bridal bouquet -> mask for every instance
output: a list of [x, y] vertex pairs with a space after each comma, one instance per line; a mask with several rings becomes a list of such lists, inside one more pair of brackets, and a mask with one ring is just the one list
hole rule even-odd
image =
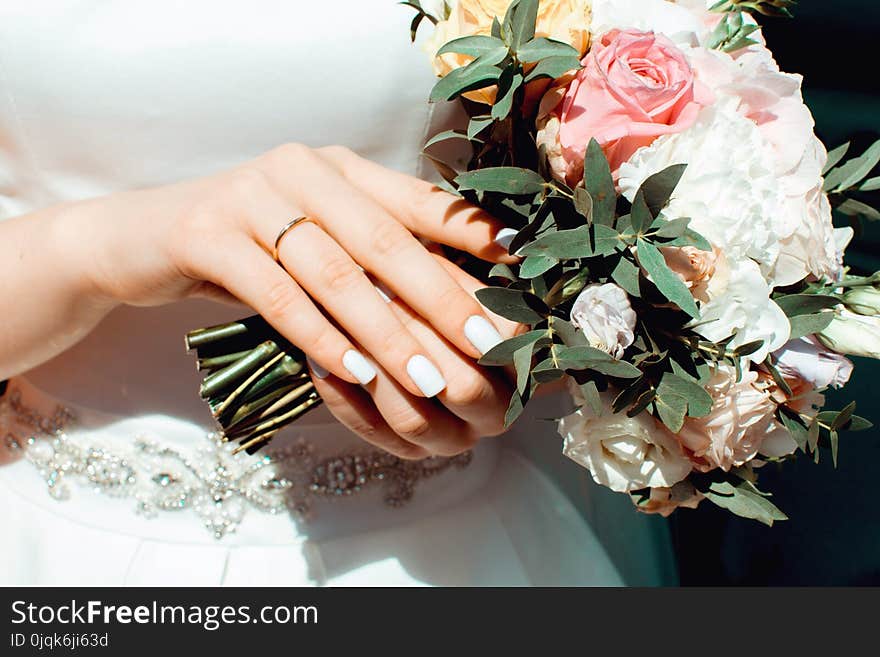
[[[846, 163], [846, 146], [826, 154], [801, 96], [801, 77], [780, 72], [753, 16], [787, 16], [794, 0], [457, 0], [432, 11], [419, 0], [406, 1], [417, 12], [411, 26], [413, 41], [421, 24], [434, 24], [426, 47], [438, 80], [431, 93], [431, 102], [460, 101], [468, 116], [466, 125], [433, 136], [425, 147], [450, 189], [504, 221], [517, 266], [497, 265], [482, 276], [493, 284], [477, 296], [494, 313], [524, 325], [524, 331], [486, 353], [482, 365], [512, 367], [517, 384], [505, 420], [513, 424], [540, 385], [565, 380], [576, 409], [558, 422], [565, 454], [589, 470], [597, 483], [631, 496], [638, 510], [667, 515], [679, 506], [696, 507], [704, 498], [733, 512], [768, 524], [786, 518], [757, 486], [758, 467], [803, 453], [817, 459], [824, 448], [836, 462], [840, 432], [870, 427], [851, 404], [839, 411], [823, 410], [825, 388], [844, 386], [854, 367], [843, 353], [880, 358], [880, 274], [857, 276], [843, 265], [843, 252], [854, 230], [832, 226], [832, 210], [856, 223], [860, 218], [880, 219], [865, 194], [880, 188], [880, 178], [868, 178], [880, 159], [880, 142]], [[254, 317], [231, 325], [193, 332], [189, 340], [209, 374], [202, 390], [227, 434], [251, 450], [319, 401], [298, 353]], [[432, 155], [438, 142], [458, 141], [468, 154], [457, 168]]]

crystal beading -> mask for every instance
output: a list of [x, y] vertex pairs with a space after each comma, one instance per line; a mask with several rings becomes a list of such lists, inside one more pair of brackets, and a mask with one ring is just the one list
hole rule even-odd
[[312, 517], [315, 499], [349, 497], [372, 485], [384, 485], [384, 502], [392, 507], [401, 507], [413, 497], [416, 483], [452, 468], [465, 468], [473, 458], [470, 451], [452, 458], [432, 457], [419, 461], [405, 461], [383, 451], [365, 450], [327, 456], [317, 454], [314, 445], [302, 437], [291, 445], [274, 450], [272, 454], [232, 454], [233, 445], [222, 441], [217, 434], [207, 434], [191, 455], [144, 436], [134, 437], [132, 452], [124, 457], [96, 444], [90, 444], [86, 433], [68, 434], [77, 419], [71, 410], [60, 405], [45, 415], [23, 403], [20, 390], [10, 387], [0, 401], [0, 448], [21, 456], [34, 465], [53, 499], [66, 500], [71, 497], [71, 484], [78, 484], [105, 495], [134, 499], [136, 511], [147, 517], [156, 517], [162, 512], [193, 510], [217, 540], [235, 531], [250, 509], [270, 514], [289, 513], [306, 522]]

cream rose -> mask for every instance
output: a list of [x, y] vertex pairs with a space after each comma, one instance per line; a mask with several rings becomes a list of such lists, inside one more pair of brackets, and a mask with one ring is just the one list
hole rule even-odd
[[626, 292], [614, 283], [588, 285], [579, 295], [573, 305], [570, 317], [573, 325], [582, 331], [591, 346], [606, 352], [616, 358], [621, 358], [624, 352], [634, 341], [634, 329], [637, 317], [631, 306]]
[[706, 251], [690, 246], [683, 247], [664, 247], [660, 249], [669, 268], [680, 277], [696, 299], [708, 303], [708, 287], [710, 281], [716, 273], [716, 264], [720, 255], [719, 250]]
[[705, 497], [688, 481], [682, 481], [672, 487], [662, 487], [650, 489], [649, 499], [639, 502], [634, 496], [633, 500], [638, 511], [650, 514], [658, 514], [664, 517], [669, 517], [677, 508], [688, 508], [695, 509]]
[[[452, 70], [468, 64], [474, 58], [456, 53], [436, 54], [444, 44], [454, 39], [466, 36], [490, 34], [493, 18], [498, 17], [501, 21], [512, 0], [459, 0], [452, 4], [451, 12], [447, 20], [438, 23], [432, 36], [424, 46], [432, 58], [435, 73], [442, 78]], [[591, 0], [540, 0], [536, 28], [536, 36], [550, 38], [572, 45], [582, 56], [587, 52], [590, 42]], [[491, 105], [495, 99], [496, 87], [492, 87], [465, 93], [466, 98]]]
[[613, 413], [610, 409], [610, 399], [602, 398], [605, 406], [601, 415], [597, 415], [587, 406], [577, 390], [573, 389], [575, 401], [582, 404], [578, 410], [560, 420], [559, 431], [564, 440], [563, 451], [565, 455], [589, 470], [597, 483], [618, 492], [628, 492], [645, 488], [670, 487], [683, 480], [692, 471], [692, 465], [673, 435], [647, 412], [631, 418], [624, 413]]
[[743, 465], [757, 454], [774, 418], [775, 405], [768, 392], [757, 386], [758, 373], [754, 371], [743, 372], [740, 381], [736, 381], [736, 370], [730, 365], [718, 365], [705, 390], [713, 397], [713, 408], [708, 416], [700, 418], [687, 418], [677, 438], [692, 454], [697, 469], [704, 471], [719, 468], [728, 471], [733, 467]]

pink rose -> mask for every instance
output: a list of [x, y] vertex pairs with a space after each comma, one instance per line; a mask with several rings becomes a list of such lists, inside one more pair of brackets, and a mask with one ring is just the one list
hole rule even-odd
[[[651, 144], [658, 136], [681, 132], [693, 124], [700, 109], [713, 101], [712, 94], [695, 79], [693, 71], [683, 53], [665, 36], [650, 32], [613, 30], [600, 38], [582, 61], [584, 67], [568, 83], [566, 88], [550, 89], [539, 114], [539, 141], [545, 144], [549, 152], [560, 154], [565, 170], [555, 169], [553, 173], [573, 186], [582, 175], [585, 150], [591, 138], [595, 138], [602, 147], [614, 171], [639, 148]], [[543, 130], [549, 123], [551, 129]]]

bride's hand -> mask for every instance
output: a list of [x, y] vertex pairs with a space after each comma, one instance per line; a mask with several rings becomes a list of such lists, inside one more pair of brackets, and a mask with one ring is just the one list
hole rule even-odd
[[[505, 226], [484, 212], [426, 182], [381, 167], [337, 146], [317, 150], [290, 144], [274, 150], [234, 170], [203, 179], [162, 188], [119, 194], [83, 206], [105, 216], [101, 222], [69, 222], [79, 239], [90, 232], [98, 250], [85, 265], [102, 294], [118, 303], [152, 305], [194, 295], [232, 296], [252, 307], [293, 343], [305, 351], [318, 369], [334, 374], [319, 385], [333, 412], [357, 433], [401, 456], [423, 456], [425, 450], [449, 455], [467, 448], [476, 437], [500, 432], [509, 391], [502, 378], [476, 365], [476, 360], [502, 337], [472, 294], [476, 282], [431, 254], [417, 238], [443, 243], [497, 263], [511, 260], [495, 239]], [[270, 256], [281, 227], [300, 215], [315, 221], [298, 223], [281, 239], [278, 264]], [[390, 304], [374, 285], [379, 283], [396, 298]], [[344, 383], [364, 385], [376, 404], [369, 404], [362, 389]], [[447, 409], [426, 398], [438, 396]]]

